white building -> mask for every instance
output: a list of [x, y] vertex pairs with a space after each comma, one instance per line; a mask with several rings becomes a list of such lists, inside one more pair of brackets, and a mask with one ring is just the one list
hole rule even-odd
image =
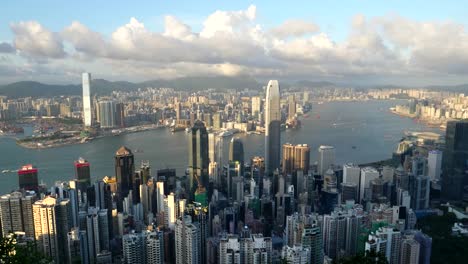
[[379, 173], [375, 168], [371, 167], [365, 167], [361, 169], [361, 176], [360, 183], [359, 196], [361, 201], [364, 197], [366, 187], [367, 188], [369, 188], [369, 185], [372, 180], [379, 178]]
[[359, 187], [360, 180], [360, 176], [361, 170], [359, 166], [355, 164], [351, 163], [347, 163], [343, 165], [343, 182], [348, 183], [353, 183], [357, 185]]
[[283, 260], [284, 260], [289, 264], [305, 264], [309, 263], [310, 259], [310, 252], [309, 248], [304, 248], [301, 246], [295, 246], [291, 247], [287, 246], [284, 246], [282, 250], [281, 256]]
[[335, 163], [335, 148], [332, 146], [327, 146], [321, 145], [318, 150], [319, 154], [318, 167], [318, 171], [322, 177], [325, 173], [330, 167], [332, 165]]
[[146, 233], [146, 238], [145, 242], [146, 246], [146, 263], [149, 264], [163, 264], [164, 262], [164, 243], [163, 232], [159, 231], [149, 232], [148, 230]]
[[131, 233], [123, 236], [122, 239], [123, 261], [123, 263], [128, 264], [144, 264], [146, 259], [145, 254], [145, 233]]
[[235, 264], [252, 263], [256, 264], [265, 263], [272, 263], [272, 240], [268, 237], [264, 237], [260, 234], [255, 234], [241, 238], [237, 235], [230, 234], [220, 239], [219, 250], [219, 264], [225, 264], [230, 263]]
[[83, 122], [85, 127], [89, 127], [93, 125], [93, 116], [92, 112], [93, 112], [91, 99], [92, 95], [91, 86], [91, 74], [89, 73], [83, 73], [82, 76], [82, 87], [83, 97], [82, 95], [83, 103]]

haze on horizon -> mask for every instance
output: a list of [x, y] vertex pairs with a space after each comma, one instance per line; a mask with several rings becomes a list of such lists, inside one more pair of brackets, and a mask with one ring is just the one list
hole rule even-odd
[[468, 83], [468, 20], [463, 13], [466, 1], [445, 1], [441, 3], [434, 1], [392, 1], [391, 5], [370, 1], [333, 1], [325, 3], [312, 1], [287, 2], [273, 5], [266, 1], [226, 3], [211, 3], [207, 1], [187, 2], [165, 3], [161, 1], [145, 1], [132, 4], [116, 1], [113, 5], [84, 0], [77, 3], [64, 3], [52, 1], [31, 1], [2, 3], [2, 16], [0, 20], [0, 84], [24, 80], [32, 80], [50, 83], [78, 83], [82, 72], [92, 72], [95, 77], [110, 80], [137, 81], [195, 76], [247, 76], [262, 80], [266, 79], [330, 81], [336, 83], [363, 85], [373, 84], [428, 85]]

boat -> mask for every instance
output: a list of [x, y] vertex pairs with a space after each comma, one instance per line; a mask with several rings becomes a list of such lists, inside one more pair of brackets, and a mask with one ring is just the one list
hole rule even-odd
[[356, 149], [357, 147], [356, 146], [352, 146], [352, 149]]
[[11, 171], [9, 170], [2, 170], [2, 173], [9, 173]]

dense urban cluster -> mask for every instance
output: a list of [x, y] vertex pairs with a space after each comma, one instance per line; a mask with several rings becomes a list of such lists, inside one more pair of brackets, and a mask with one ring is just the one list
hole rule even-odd
[[[235, 100], [224, 93], [211, 93], [182, 96], [170, 89], [150, 89], [138, 91], [139, 95], [115, 92], [109, 99], [93, 99], [90, 74], [83, 74], [83, 96], [80, 102], [68, 97], [65, 102], [46, 104], [46, 115], [78, 114], [83, 120], [83, 132], [93, 134], [98, 129], [113, 129], [126, 126], [133, 115], [140, 121], [164, 122], [175, 132], [181, 127], [188, 132], [188, 150], [188, 164], [186, 174], [178, 175], [175, 169], [154, 169], [147, 160], [138, 165], [131, 150], [123, 145], [115, 152], [115, 175], [92, 181], [100, 175], [91, 176], [90, 163], [81, 157], [74, 164], [75, 175], [74, 180], [59, 182], [49, 188], [39, 183], [39, 168], [27, 164], [18, 171], [18, 190], [0, 197], [1, 236], [16, 235], [18, 241], [33, 241], [39, 251], [57, 263], [311, 263], [323, 264], [368, 252], [380, 253], [390, 264], [431, 263], [432, 238], [417, 227], [418, 217], [441, 214], [440, 205], [458, 210], [446, 201], [461, 201], [467, 198], [468, 122], [448, 121], [445, 137], [430, 133], [409, 133], [396, 147], [391, 160], [373, 164], [359, 165], [351, 163], [336, 164], [334, 146], [321, 146], [315, 151], [305, 144], [280, 144], [280, 137], [283, 126], [299, 121], [298, 117], [308, 106], [308, 93], [302, 93], [302, 105], [293, 94], [281, 94], [279, 81], [269, 81], [261, 98], [257, 91]], [[239, 131], [265, 133], [265, 156], [245, 157], [243, 140], [233, 137], [230, 143], [228, 163], [224, 163], [221, 138]], [[318, 162], [311, 165], [311, 155], [317, 155]], [[464, 230], [461, 224], [454, 227]]]

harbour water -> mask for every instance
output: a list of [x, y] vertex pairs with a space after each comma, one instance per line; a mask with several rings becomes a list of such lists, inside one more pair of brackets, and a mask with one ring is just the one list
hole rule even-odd
[[[91, 171], [93, 179], [114, 175], [114, 153], [122, 144], [136, 151], [135, 155], [137, 167], [141, 161], [146, 160], [150, 162], [153, 173], [158, 169], [167, 168], [176, 168], [178, 176], [183, 174], [187, 165], [187, 135], [184, 131], [171, 133], [169, 129], [163, 128], [154, 130], [118, 136], [100, 138], [88, 143], [48, 149], [26, 149], [16, 145], [15, 139], [0, 136], [0, 194], [16, 189], [18, 184], [16, 170], [22, 165], [30, 163], [36, 166], [39, 170], [39, 180], [49, 185], [59, 180], [71, 180], [74, 176], [73, 162], [80, 157], [87, 159], [91, 165]], [[336, 163], [341, 164], [346, 162], [365, 163], [390, 158], [393, 151], [405, 131], [427, 131], [442, 132], [438, 129], [427, 127], [410, 119], [392, 114], [388, 109], [399, 102], [394, 100], [390, 101], [343, 102], [331, 102], [313, 106], [307, 117], [302, 117], [302, 127], [295, 130], [287, 130], [282, 132], [282, 143], [309, 144], [312, 150], [311, 156], [312, 162], [317, 160], [317, 150], [320, 145], [331, 145], [336, 147]], [[238, 134], [244, 143], [245, 155], [245, 160], [249, 160], [253, 155], [263, 155], [264, 149], [264, 135], [253, 135]], [[227, 159], [230, 137], [225, 137], [223, 158]], [[1, 173], [4, 169], [11, 172]]]

